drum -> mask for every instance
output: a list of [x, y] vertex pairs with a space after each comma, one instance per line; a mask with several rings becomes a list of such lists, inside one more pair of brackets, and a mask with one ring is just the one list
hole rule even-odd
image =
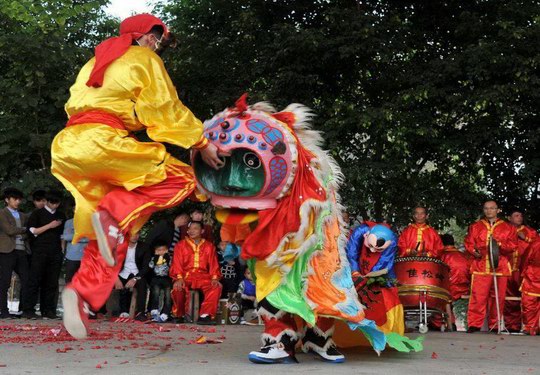
[[420, 303], [427, 305], [427, 309], [440, 311], [445, 314], [447, 306], [451, 301], [451, 296], [449, 292], [449, 267], [441, 260], [429, 257], [403, 257], [395, 259], [394, 268], [398, 282], [398, 292], [401, 302], [405, 309], [418, 309]]

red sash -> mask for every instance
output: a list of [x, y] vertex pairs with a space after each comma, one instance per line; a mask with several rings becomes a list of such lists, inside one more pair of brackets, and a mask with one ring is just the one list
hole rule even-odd
[[104, 124], [116, 129], [127, 130], [122, 120], [117, 116], [113, 114], [98, 110], [93, 110], [91, 111], [83, 112], [70, 117], [68, 123], [67, 121], [66, 127], [82, 124], [95, 123]]

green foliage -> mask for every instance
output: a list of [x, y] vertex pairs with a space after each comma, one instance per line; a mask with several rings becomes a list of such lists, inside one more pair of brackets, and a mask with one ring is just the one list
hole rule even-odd
[[505, 206], [518, 205], [528, 208], [533, 222], [540, 223], [538, 208], [539, 162], [536, 152], [540, 133], [534, 120], [538, 115], [538, 66], [539, 2], [503, 1], [295, 1], [197, 0], [192, 1], [163, 1], [159, 8], [167, 17], [172, 28], [179, 34], [180, 48], [168, 60], [183, 99], [200, 117], [205, 118], [231, 104], [243, 92], [250, 92], [251, 101], [268, 100], [282, 108], [292, 102], [300, 102], [313, 108], [317, 115], [315, 127], [325, 132], [328, 147], [341, 164], [346, 177], [343, 198], [350, 210], [367, 218], [378, 220], [385, 219], [397, 226], [405, 225], [410, 220], [410, 210], [421, 202], [431, 207], [431, 221], [439, 226], [448, 225], [453, 218], [461, 226], [479, 216], [482, 199], [490, 195], [501, 200]]
[[104, 17], [101, 7], [108, 1], [72, 1], [68, 0], [43, 2], [26, 0], [22, 1], [2, 1], [0, 3], [0, 64], [3, 68], [0, 78], [0, 92], [2, 96], [0, 104], [0, 182], [4, 185], [18, 185], [27, 193], [38, 187], [60, 186], [48, 171], [50, 167], [50, 145], [53, 137], [65, 125], [66, 117], [63, 108], [69, 94], [69, 89], [81, 65], [92, 56], [91, 48], [111, 30], [113, 23]]

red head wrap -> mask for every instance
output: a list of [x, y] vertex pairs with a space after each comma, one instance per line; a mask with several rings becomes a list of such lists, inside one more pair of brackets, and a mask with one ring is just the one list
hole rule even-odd
[[123, 55], [132, 44], [133, 40], [138, 39], [151, 30], [155, 26], [162, 26], [164, 30], [164, 35], [168, 35], [168, 30], [165, 24], [158, 18], [150, 14], [140, 14], [125, 19], [120, 25], [120, 36], [107, 39], [98, 45], [95, 50], [95, 55], [96, 59], [94, 67], [86, 84], [88, 87], [101, 87], [103, 83], [104, 75], [107, 68], [111, 63]]

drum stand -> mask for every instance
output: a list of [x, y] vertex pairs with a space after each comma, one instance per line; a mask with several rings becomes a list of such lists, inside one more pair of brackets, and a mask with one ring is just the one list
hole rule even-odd
[[[428, 332], [428, 319], [436, 314], [440, 314], [442, 322], [441, 323], [441, 331], [443, 332], [447, 330], [451, 331], [452, 329], [451, 324], [449, 324], [449, 317], [448, 313], [434, 309], [428, 309], [427, 302], [428, 294], [428, 290], [423, 290], [419, 292], [419, 301], [418, 320], [419, 324], [418, 327], [419, 333], [424, 334]], [[410, 316], [414, 314], [415, 317], [417, 315], [410, 311]]]
[[[497, 279], [495, 261], [494, 263], [493, 244], [492, 238], [490, 235], [489, 240], [489, 249], [490, 261], [492, 270], [495, 298], [497, 317], [497, 334], [510, 334], [510, 333], [505, 326], [504, 319], [503, 315], [501, 314], [500, 307], [500, 303], [498, 291], [498, 284]], [[489, 327], [490, 333], [495, 327]]]
[[419, 331], [422, 335], [428, 332], [428, 325], [427, 304], [427, 290], [426, 292], [425, 290], [421, 292], [419, 300]]

